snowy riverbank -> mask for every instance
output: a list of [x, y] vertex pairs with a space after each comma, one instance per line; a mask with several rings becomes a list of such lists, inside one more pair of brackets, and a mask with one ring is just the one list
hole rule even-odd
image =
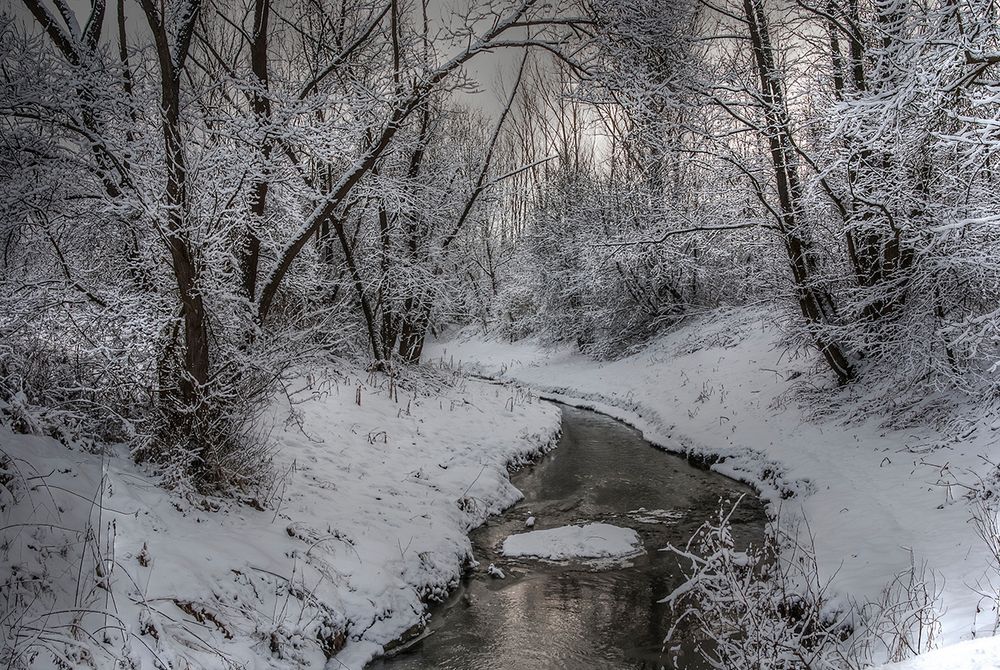
[[52, 654], [70, 666], [111, 667], [120, 660], [128, 667], [321, 667], [332, 654], [331, 667], [359, 668], [387, 644], [422, 624], [425, 599], [447, 592], [472, 556], [467, 532], [521, 497], [508, 478], [507, 465], [532, 459], [556, 439], [560, 411], [515, 388], [469, 381], [444, 373], [410, 386], [354, 372], [296, 386], [296, 421], [290, 421], [290, 405], [283, 400], [274, 411], [275, 481], [260, 496], [240, 502], [168, 493], [121, 452], [102, 456], [67, 448], [49, 438], [0, 432], [0, 511], [4, 545], [0, 558], [0, 604], [7, 619], [0, 642], [5, 653], [35, 654], [38, 667], [53, 667]]
[[[762, 312], [739, 310], [692, 320], [631, 356], [613, 362], [596, 362], [567, 350], [550, 351], [532, 342], [508, 343], [488, 341], [467, 334], [430, 347], [427, 357], [493, 377], [527, 383], [544, 396], [605, 412], [640, 428], [648, 440], [669, 449], [721, 460], [712, 468], [756, 486], [775, 512], [780, 508], [783, 526], [804, 514], [814, 535], [819, 568], [841, 602], [876, 600], [894, 576], [924, 562], [940, 593], [941, 634], [936, 644], [943, 646], [971, 638], [992, 635], [997, 618], [994, 601], [980, 593], [996, 593], [996, 572], [991, 572], [989, 550], [977, 534], [965, 487], [989, 476], [1000, 455], [993, 417], [968, 404], [968, 425], [946, 432], [919, 425], [901, 430], [884, 427], [890, 407], [877, 405], [876, 392], [862, 388], [824, 392], [823, 401], [840, 405], [823, 416], [803, 409], [803, 390], [830, 384], [808, 356], [791, 358], [781, 345], [779, 329]], [[1000, 644], [984, 643], [1000, 660]]]

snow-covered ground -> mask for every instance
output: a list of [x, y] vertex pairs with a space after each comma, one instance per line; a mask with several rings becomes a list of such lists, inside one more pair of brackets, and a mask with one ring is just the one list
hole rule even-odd
[[424, 621], [425, 599], [446, 593], [472, 558], [468, 530], [520, 499], [509, 480], [507, 466], [528, 460], [553, 443], [559, 426], [559, 410], [515, 388], [468, 381], [443, 372], [415, 388], [358, 373], [333, 375], [321, 382], [299, 382], [294, 422], [287, 401], [274, 408], [274, 482], [257, 497], [240, 501], [181, 496], [158, 487], [148, 473], [114, 448], [105, 456], [69, 449], [47, 437], [19, 435], [0, 427], [0, 631], [0, 655], [18, 650], [37, 654], [37, 667], [53, 667], [51, 653], [59, 653], [64, 667], [112, 667], [117, 658], [135, 668], [321, 667], [332, 654], [331, 668], [359, 668], [388, 643]]
[[[611, 362], [596, 362], [566, 349], [551, 351], [531, 341], [503, 344], [466, 333], [430, 346], [427, 357], [483, 375], [526, 383], [547, 397], [602, 411], [636, 426], [651, 441], [666, 448], [721, 459], [713, 468], [757, 487], [786, 526], [804, 515], [813, 534], [819, 569], [841, 602], [877, 600], [887, 584], [915, 562], [940, 591], [939, 612], [941, 627], [939, 646], [993, 634], [996, 621], [995, 602], [982, 594], [996, 593], [997, 573], [990, 571], [990, 554], [971, 520], [974, 510], [965, 488], [991, 475], [1000, 457], [994, 418], [969, 404], [965, 409], [973, 418], [940, 431], [920, 422], [921, 406], [917, 405], [911, 428], [888, 429], [885, 418], [900, 409], [873, 390], [862, 387], [813, 395], [823, 402], [809, 403], [810, 388], [831, 385], [811, 354], [790, 358], [769, 315], [755, 310], [735, 310], [691, 320], [633, 355]], [[1000, 658], [1000, 643], [980, 640], [977, 644]], [[838, 405], [824, 414], [810, 408], [832, 402]], [[951, 657], [936, 668], [964, 668]], [[928, 413], [935, 405], [935, 398], [926, 398]]]
[[515, 534], [507, 537], [502, 544], [501, 553], [509, 557], [528, 557], [556, 561], [572, 559], [618, 559], [634, 556], [642, 552], [642, 544], [638, 535], [634, 530], [603, 523], [590, 523], [578, 525], [561, 526], [554, 528]]
[[905, 662], [883, 666], [882, 670], [995, 670], [1000, 667], [1000, 656], [995, 638], [982, 638], [961, 642], [926, 653]]
[[[467, 531], [518, 499], [505, 466], [529, 459], [551, 443], [558, 429], [559, 411], [515, 387], [480, 383], [441, 371], [433, 381], [399, 386], [357, 372], [299, 384], [294, 416], [285, 401], [274, 409], [274, 481], [258, 495], [235, 501], [167, 493], [118, 449], [99, 455], [63, 446], [51, 438], [0, 432], [0, 649], [38, 651], [38, 667], [53, 666], [48, 654], [59, 650], [63, 667], [110, 666], [117, 657], [151, 669], [156, 659], [171, 667], [274, 667], [319, 666], [359, 668], [386, 645], [422, 623], [425, 599], [445, 593], [472, 557]], [[941, 650], [892, 670], [1000, 668], [993, 600], [1000, 578], [989, 570], [989, 550], [978, 536], [965, 487], [991, 475], [999, 456], [993, 412], [985, 412], [961, 429], [887, 429], [884, 417], [898, 408], [872, 405], [879, 396], [862, 388], [816, 395], [841, 406], [822, 416], [808, 409], [808, 388], [827, 382], [808, 355], [790, 360], [766, 314], [742, 310], [694, 320], [630, 357], [599, 363], [567, 351], [549, 351], [531, 342], [510, 345], [465, 337], [431, 346], [429, 355], [457, 367], [527, 383], [543, 395], [607, 412], [640, 428], [651, 441], [671, 449], [722, 459], [713, 468], [756, 486], [786, 523], [803, 514], [809, 521], [821, 570], [843, 602], [872, 600], [915, 560], [940, 587]], [[513, 536], [524, 543], [546, 530]]]

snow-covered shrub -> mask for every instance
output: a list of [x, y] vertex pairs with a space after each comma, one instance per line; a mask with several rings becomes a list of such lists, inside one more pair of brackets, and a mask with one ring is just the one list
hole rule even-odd
[[884, 587], [879, 598], [856, 607], [855, 631], [846, 655], [853, 667], [864, 667], [885, 662], [898, 662], [934, 649], [941, 630], [940, 617], [940, 594], [944, 584], [939, 584], [936, 575], [928, 570], [926, 564], [918, 564], [911, 553], [909, 567], [898, 574]]
[[493, 300], [492, 308], [495, 325], [501, 335], [513, 341], [520, 340], [540, 330], [544, 325], [539, 318], [540, 313], [535, 294], [528, 285], [522, 282], [510, 282]]
[[987, 550], [989, 564], [985, 573], [974, 585], [980, 596], [980, 604], [977, 608], [977, 615], [985, 612], [994, 619], [988, 624], [993, 635], [1000, 631], [1000, 496], [1000, 468], [995, 468], [989, 479], [982, 479], [971, 489], [972, 505], [972, 520], [977, 533]]
[[830, 609], [827, 594], [828, 583], [819, 578], [812, 544], [801, 544], [780, 529], [768, 535], [763, 546], [740, 551], [735, 548], [730, 520], [734, 507], [721, 509], [716, 517], [702, 526], [683, 549], [671, 546], [667, 549], [688, 565], [684, 568], [685, 582], [665, 599], [678, 615], [665, 640], [667, 649], [680, 643], [693, 627], [698, 642], [696, 652], [712, 667], [730, 670], [816, 670], [841, 667], [841, 643], [849, 635], [848, 618]]
[[[739, 304], [758, 296], [763, 286], [773, 283], [769, 274], [748, 269], [762, 263], [766, 254], [758, 243], [759, 231], [692, 232], [674, 236], [671, 231], [704, 225], [709, 227], [738, 214], [723, 193], [701, 193], [706, 201], [693, 224], [675, 207], [668, 206], [644, 183], [614, 183], [597, 173], [573, 174], [566, 170], [551, 178], [522, 238], [518, 255], [494, 302], [494, 317], [506, 335], [515, 339], [533, 331], [549, 342], [573, 344], [586, 353], [600, 357], [617, 357], [692, 312], [725, 304]], [[720, 244], [722, 234], [733, 245]]]
[[845, 605], [835, 599], [830, 591], [831, 578], [821, 578], [809, 529], [804, 520], [792, 528], [782, 527], [780, 518], [773, 522], [762, 546], [740, 551], [735, 548], [730, 519], [736, 507], [721, 508], [717, 516], [702, 526], [683, 549], [668, 547], [685, 564], [685, 582], [664, 600], [679, 614], [665, 641], [665, 647], [682, 644], [693, 632], [698, 641], [696, 651], [711, 667], [732, 670], [854, 670], [887, 662], [901, 661], [934, 648], [940, 629], [940, 585], [935, 575], [911, 556], [909, 567], [893, 577], [876, 600]]
[[158, 405], [157, 434], [136, 444], [133, 453], [137, 460], [156, 464], [165, 486], [185, 488], [190, 485], [199, 490], [218, 492], [233, 492], [264, 483], [270, 474], [269, 464], [271, 447], [266, 429], [259, 421], [277, 388], [266, 376], [249, 368], [233, 378], [224, 378], [204, 393], [195, 406], [183, 404], [168, 396]]
[[[88, 348], [67, 349], [51, 341], [45, 343], [41, 338], [12, 333], [10, 338], [0, 349], [0, 422], [19, 432], [51, 436], [68, 445], [95, 448], [97, 443], [127, 441], [135, 437], [137, 428], [144, 420], [144, 410], [149, 400], [142, 384], [147, 380], [137, 368], [128, 368], [129, 356], [121, 360], [109, 360]], [[0, 325], [0, 338], [5, 329]]]

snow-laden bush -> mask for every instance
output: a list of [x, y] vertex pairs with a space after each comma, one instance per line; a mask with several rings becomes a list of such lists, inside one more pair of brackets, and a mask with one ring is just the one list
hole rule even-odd
[[855, 624], [857, 629], [846, 652], [846, 660], [851, 667], [864, 667], [885, 662], [900, 662], [935, 648], [941, 629], [940, 617], [941, 613], [940, 597], [943, 586], [936, 575], [923, 563], [918, 564], [911, 553], [909, 566], [897, 574], [883, 588], [878, 598], [856, 606]]
[[717, 515], [700, 527], [684, 548], [667, 547], [684, 565], [685, 582], [664, 599], [678, 615], [666, 637], [664, 647], [674, 650], [693, 636], [697, 639], [695, 651], [710, 667], [728, 670], [852, 670], [886, 662], [900, 661], [934, 648], [940, 628], [939, 607], [940, 585], [933, 574], [911, 558], [910, 565], [887, 584], [877, 599], [845, 606], [831, 592], [832, 577], [821, 577], [809, 529], [804, 521], [789, 529], [781, 526], [780, 519], [773, 522], [762, 546], [738, 550], [733, 538], [730, 519], [737, 505], [721, 508]]
[[[546, 186], [519, 247], [519, 252], [494, 301], [494, 317], [504, 334], [515, 339], [534, 332], [550, 343], [571, 343], [586, 353], [600, 357], [615, 357], [642, 343], [692, 312], [725, 304], [740, 304], [760, 296], [765, 287], [774, 284], [773, 272], [750, 270], [751, 266], [766, 265], [767, 249], [758, 243], [761, 233], [752, 229], [711, 232], [711, 226], [740, 214], [723, 193], [702, 193], [706, 201], [692, 223], [678, 207], [667, 206], [648, 184], [612, 182], [598, 174], [559, 172]], [[671, 231], [704, 225], [710, 230], [674, 235]]]
[[793, 543], [787, 533], [769, 534], [762, 547], [751, 547], [744, 551], [736, 550], [730, 522], [735, 506], [721, 509], [717, 516], [699, 529], [683, 549], [671, 546], [669, 550], [686, 563], [685, 582], [664, 600], [679, 614], [664, 644], [670, 648], [691, 626], [700, 640], [696, 652], [713, 667], [734, 670], [789, 670], [803, 668], [814, 670], [839, 667], [841, 642], [849, 635], [848, 617], [834, 613], [828, 605], [828, 582], [819, 580], [812, 546]]

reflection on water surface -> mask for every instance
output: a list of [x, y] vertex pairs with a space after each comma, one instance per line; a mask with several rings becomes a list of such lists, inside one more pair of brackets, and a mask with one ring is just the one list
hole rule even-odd
[[[369, 667], [387, 670], [429, 669], [458, 670], [656, 669], [674, 667], [673, 653], [661, 651], [662, 640], [672, 621], [669, 608], [657, 602], [680, 584], [676, 558], [658, 550], [669, 543], [682, 546], [702, 522], [719, 509], [719, 502], [747, 494], [732, 521], [738, 543], [760, 542], [765, 519], [762, 506], [748, 488], [723, 476], [692, 467], [683, 459], [652, 448], [637, 431], [595, 412], [563, 407], [563, 434], [559, 448], [533, 467], [514, 475], [514, 481], [526, 499], [472, 534], [479, 566], [447, 602], [434, 609], [427, 637], [394, 657], [378, 660]], [[642, 539], [647, 553], [615, 567], [549, 563], [500, 557], [496, 549], [506, 536], [523, 531], [527, 517], [536, 516], [535, 530], [593, 520], [636, 529]], [[503, 569], [508, 578], [499, 581], [486, 576], [485, 569], [492, 562]], [[680, 667], [693, 667], [681, 649]]]

